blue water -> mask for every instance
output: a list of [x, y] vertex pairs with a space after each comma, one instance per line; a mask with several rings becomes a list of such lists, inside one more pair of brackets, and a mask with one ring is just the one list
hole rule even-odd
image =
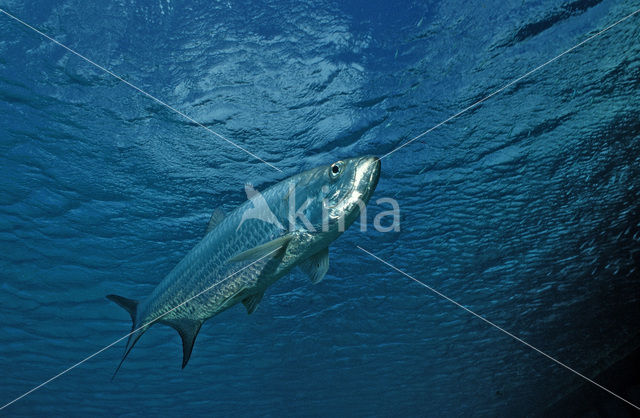
[[[488, 1], [484, 2], [300, 1], [207, 1], [91, 2], [63, 1], [0, 1], [1, 7], [282, 169], [283, 174], [254, 159], [4, 15], [0, 15], [0, 399], [3, 405], [129, 332], [129, 315], [103, 297], [110, 292], [140, 299], [147, 294], [204, 234], [209, 215], [217, 206], [229, 211], [245, 200], [244, 183], [253, 183], [258, 190], [307, 168], [360, 154], [382, 155], [640, 7], [639, 1]], [[580, 378], [361, 252], [360, 245], [579, 371], [593, 377], [613, 359], [611, 354], [637, 336], [640, 310], [640, 15], [635, 16], [383, 160], [382, 176], [373, 199], [394, 197], [402, 209], [400, 233], [361, 232], [356, 224], [331, 246], [331, 266], [325, 281], [313, 287], [299, 271], [278, 281], [251, 317], [239, 305], [204, 324], [188, 366], [182, 371], [179, 335], [168, 327], [154, 326], [135, 347], [115, 381], [109, 382], [125, 343], [118, 344], [0, 412], [20, 416], [154, 415], [275, 416], [381, 415], [386, 416], [491, 416], [536, 415], [583, 382]], [[386, 208], [371, 202], [369, 218]]]

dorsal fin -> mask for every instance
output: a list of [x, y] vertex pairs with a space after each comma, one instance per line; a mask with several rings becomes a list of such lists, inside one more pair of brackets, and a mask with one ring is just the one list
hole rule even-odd
[[203, 321], [188, 319], [177, 319], [161, 320], [160, 322], [171, 326], [178, 332], [182, 340], [183, 350], [183, 354], [182, 369], [186, 366], [190, 358], [197, 335], [202, 325]]
[[219, 208], [215, 209], [210, 218], [207, 228], [206, 233], [210, 232], [213, 229], [225, 218], [224, 212]]

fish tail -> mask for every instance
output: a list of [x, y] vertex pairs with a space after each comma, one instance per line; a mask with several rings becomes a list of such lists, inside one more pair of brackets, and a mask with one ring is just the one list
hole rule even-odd
[[112, 377], [111, 380], [113, 380], [129, 353], [136, 343], [146, 330], [148, 326], [138, 328], [137, 319], [137, 310], [139, 302], [135, 300], [112, 294], [105, 296], [110, 300], [114, 302], [126, 310], [130, 314], [132, 321], [132, 329], [129, 335], [123, 356]]

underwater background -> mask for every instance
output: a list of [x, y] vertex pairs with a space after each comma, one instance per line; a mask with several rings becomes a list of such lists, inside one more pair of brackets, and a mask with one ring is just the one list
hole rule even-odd
[[[214, 208], [229, 212], [245, 200], [244, 185], [251, 182], [258, 190], [305, 169], [362, 154], [383, 155], [639, 8], [638, 1], [314, 1], [4, 1], [0, 7], [282, 169], [276, 171], [13, 20], [0, 13], [0, 399], [3, 405], [130, 332], [128, 313], [104, 298], [110, 293], [143, 298], [202, 237]], [[156, 415], [161, 416], [330, 416], [507, 416], [563, 414], [552, 406], [582, 387], [584, 380], [363, 253], [358, 244], [592, 379], [640, 346], [640, 13], [384, 159], [379, 184], [368, 210], [369, 221], [388, 206], [374, 203], [381, 197], [395, 198], [401, 207], [401, 231], [383, 233], [355, 224], [330, 247], [331, 266], [325, 280], [314, 287], [299, 270], [275, 283], [252, 316], [238, 305], [207, 322], [200, 332], [189, 365], [182, 371], [180, 336], [171, 327], [155, 326], [137, 344], [113, 383], [109, 380], [122, 355], [123, 341], [1, 411], [12, 416]], [[609, 411], [632, 414], [622, 402], [600, 390]], [[640, 384], [615, 389], [626, 398], [640, 400]]]

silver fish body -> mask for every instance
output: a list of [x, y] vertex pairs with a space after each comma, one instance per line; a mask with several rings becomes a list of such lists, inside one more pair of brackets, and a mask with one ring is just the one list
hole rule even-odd
[[187, 364], [198, 332], [203, 322], [230, 307], [242, 301], [250, 314], [254, 311], [268, 287], [295, 267], [300, 266], [309, 274], [314, 283], [320, 281], [328, 268], [328, 247], [356, 218], [373, 193], [380, 175], [380, 161], [375, 157], [360, 157], [337, 162], [329, 166], [321, 166], [296, 175], [280, 182], [259, 193], [248, 187], [249, 199], [224, 218], [219, 211], [214, 212], [207, 234], [167, 275], [148, 297], [139, 302], [116, 295], [107, 296], [131, 313], [133, 327], [120, 366], [139, 338], [152, 324], [161, 323], [172, 326], [179, 332], [183, 342], [183, 367]]

